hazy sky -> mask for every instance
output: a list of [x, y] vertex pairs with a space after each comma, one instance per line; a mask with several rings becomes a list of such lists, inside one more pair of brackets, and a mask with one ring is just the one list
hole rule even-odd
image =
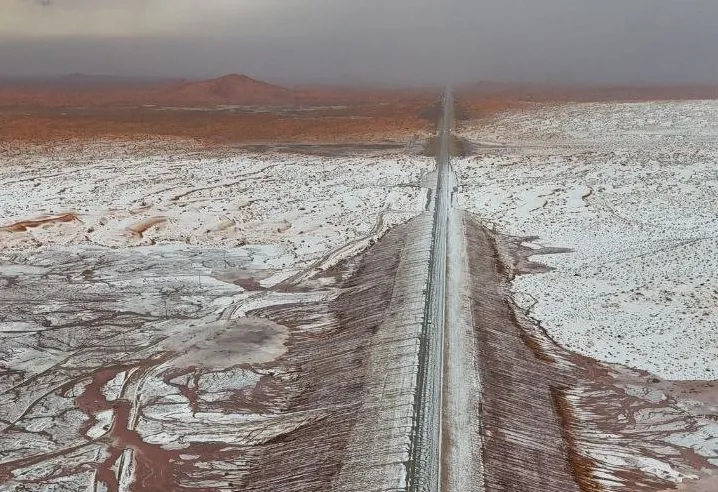
[[433, 83], [493, 80], [591, 82], [718, 82], [718, 0], [158, 0], [0, 0], [0, 75], [44, 75], [80, 72], [97, 74], [205, 77], [237, 72], [281, 82]]

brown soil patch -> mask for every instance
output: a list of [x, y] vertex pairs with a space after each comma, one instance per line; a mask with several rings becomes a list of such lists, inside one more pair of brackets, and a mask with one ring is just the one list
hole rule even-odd
[[212, 110], [202, 111], [150, 108], [111, 108], [90, 111], [78, 109], [51, 111], [41, 108], [29, 108], [23, 113], [12, 111], [0, 112], [0, 140], [25, 142], [35, 144], [91, 141], [101, 139], [134, 140], [153, 138], [173, 138], [192, 139], [221, 144], [241, 143], [322, 142], [405, 141], [417, 134], [428, 134], [431, 126], [418, 115], [425, 102], [418, 100], [379, 105], [369, 103], [338, 109], [319, 109], [310, 111], [274, 110], [263, 112], [235, 112]]
[[81, 79], [72, 83], [0, 84], [0, 140], [39, 143], [62, 143], [103, 139], [131, 140], [165, 138], [195, 139], [207, 143], [265, 143], [395, 141], [405, 141], [417, 134], [428, 137], [435, 122], [423, 119], [422, 113], [436, 101], [436, 93], [432, 91], [353, 90], [333, 88], [286, 88], [259, 81], [240, 75], [230, 75], [216, 79], [197, 82], [175, 81], [156, 83], [95, 83]]
[[[39, 144], [50, 144], [103, 139], [129, 140], [166, 139], [190, 139], [209, 144], [315, 143], [407, 141], [416, 136], [427, 139], [435, 128], [438, 90], [422, 91], [353, 90], [330, 88], [288, 89], [237, 75], [200, 82], [168, 82], [154, 85], [50, 86], [0, 86], [0, 141]], [[460, 109], [456, 114], [459, 120], [488, 118], [507, 109], [528, 109], [539, 103], [545, 104], [582, 101], [678, 99], [718, 97], [718, 87], [653, 88], [649, 87], [615, 88], [533, 86], [487, 84], [457, 90]], [[458, 153], [465, 151], [463, 142], [456, 142]]]
[[16, 233], [25, 232], [29, 229], [51, 224], [72, 222], [79, 219], [76, 215], [70, 213], [46, 218], [24, 221], [19, 222], [0, 228], [0, 230], [8, 232], [14, 232]]
[[[239, 75], [230, 75], [221, 78], [198, 82], [174, 81], [155, 83], [119, 84], [76, 83], [68, 84], [0, 85], [0, 140], [39, 143], [61, 143], [102, 139], [126, 139], [171, 138], [194, 139], [207, 143], [244, 143], [351, 142], [406, 141], [417, 135], [429, 137], [436, 123], [438, 90], [355, 90], [332, 88], [284, 88]], [[537, 103], [557, 103], [575, 101], [642, 100], [708, 98], [718, 97], [718, 87], [582, 87], [503, 84], [482, 84], [456, 90], [461, 109], [457, 113], [458, 120], [486, 118], [508, 109], [529, 108]]]
[[153, 217], [138, 223], [130, 227], [129, 230], [132, 234], [134, 236], [138, 238], [142, 238], [144, 233], [151, 228], [165, 223], [168, 219], [165, 217]]
[[563, 438], [566, 444], [568, 464], [575, 479], [579, 487], [582, 492], [602, 492], [603, 488], [594, 477], [596, 470], [596, 465], [593, 460], [584, 456], [580, 452], [580, 447], [574, 435], [573, 430], [577, 425], [574, 415], [574, 409], [560, 389], [552, 388], [552, 392], [553, 402], [560, 420], [563, 433]]

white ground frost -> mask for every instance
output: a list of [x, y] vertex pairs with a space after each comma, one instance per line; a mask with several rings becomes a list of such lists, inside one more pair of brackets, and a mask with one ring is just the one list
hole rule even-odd
[[[94, 474], [77, 474], [77, 470], [111, 466], [119, 481], [118, 490], [130, 490], [135, 474], [135, 460], [142, 450], [117, 440], [124, 434], [141, 436], [147, 444], [177, 450], [201, 443], [223, 442], [229, 447], [256, 445], [325, 417], [329, 410], [269, 414], [249, 412], [233, 403], [239, 392], [257, 389], [266, 373], [259, 366], [272, 363], [287, 350], [287, 327], [250, 314], [251, 310], [278, 304], [327, 302], [331, 277], [322, 278], [328, 288], [307, 292], [264, 290], [287, 279], [304, 280], [369, 246], [389, 228], [425, 211], [428, 190], [421, 185], [426, 172], [434, 167], [433, 159], [380, 152], [326, 157], [297, 154], [207, 150], [195, 154], [153, 153], [131, 143], [98, 142], [79, 150], [36, 150], [14, 154], [0, 150], [0, 415], [0, 460], [12, 464], [12, 476], [6, 488], [56, 490], [106, 490]], [[193, 481], [197, 487], [222, 488], [247, 473], [239, 457], [222, 461], [196, 460], [196, 470], [206, 469], [214, 481]], [[101, 464], [110, 456], [103, 448], [110, 441], [128, 447], [114, 464]], [[317, 334], [332, 324], [321, 316], [309, 330]], [[213, 472], [225, 469], [218, 483]], [[129, 405], [129, 415], [122, 416], [123, 405]], [[103, 439], [89, 445], [86, 438]]]
[[[393, 154], [380, 154], [361, 157], [326, 157], [286, 154], [227, 153], [218, 156], [192, 155], [134, 155], [122, 146], [114, 156], [112, 143], [71, 154], [37, 154], [0, 158], [0, 187], [3, 191], [0, 207], [0, 243], [5, 251], [32, 250], [38, 247], [91, 246], [118, 248], [152, 245], [183, 244], [196, 247], [235, 248], [245, 244], [273, 246], [264, 262], [266, 267], [285, 269], [300, 268], [344, 244], [408, 219], [424, 209], [427, 192], [420, 187], [421, 176], [433, 166], [431, 159]], [[40, 225], [19, 233], [2, 229], [21, 222], [64, 216], [73, 213], [78, 219]]]
[[494, 224], [500, 232], [521, 236], [538, 236], [535, 245], [572, 248], [573, 252], [532, 258], [555, 269], [549, 273], [521, 276], [513, 284], [517, 300], [529, 307], [555, 340], [567, 347], [598, 359], [644, 369], [668, 379], [718, 379], [718, 101], [693, 101], [689, 102], [575, 104], [504, 114], [489, 123], [464, 128], [464, 136], [481, 146], [477, 156], [457, 162], [461, 205]]

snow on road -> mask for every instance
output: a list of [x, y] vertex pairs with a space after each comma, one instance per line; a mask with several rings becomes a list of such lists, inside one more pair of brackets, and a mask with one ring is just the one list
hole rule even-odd
[[668, 379], [718, 379], [718, 200], [718, 102], [710, 101], [573, 104], [555, 107], [540, 107], [533, 111], [504, 113], [490, 122], [464, 128], [463, 135], [480, 146], [478, 156], [454, 162], [461, 186], [460, 205], [494, 224], [499, 232], [522, 237], [537, 236], [531, 245], [571, 248], [573, 252], [533, 257], [554, 269], [547, 273], [519, 276], [513, 283], [516, 301], [529, 308], [554, 339], [566, 347], [598, 359], [644, 369]]

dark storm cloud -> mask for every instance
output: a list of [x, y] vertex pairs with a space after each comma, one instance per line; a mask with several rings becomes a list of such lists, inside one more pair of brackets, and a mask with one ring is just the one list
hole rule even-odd
[[43, 8], [31, 0], [4, 0], [6, 13], [0, 17], [0, 74], [40, 74], [82, 72], [133, 75], [173, 75], [201, 77], [236, 71], [280, 81], [427, 83], [479, 80], [519, 80], [612, 83], [651, 82], [674, 83], [718, 81], [718, 57], [714, 54], [718, 41], [718, 3], [714, 0], [443, 0], [124, 0], [55, 0]]

